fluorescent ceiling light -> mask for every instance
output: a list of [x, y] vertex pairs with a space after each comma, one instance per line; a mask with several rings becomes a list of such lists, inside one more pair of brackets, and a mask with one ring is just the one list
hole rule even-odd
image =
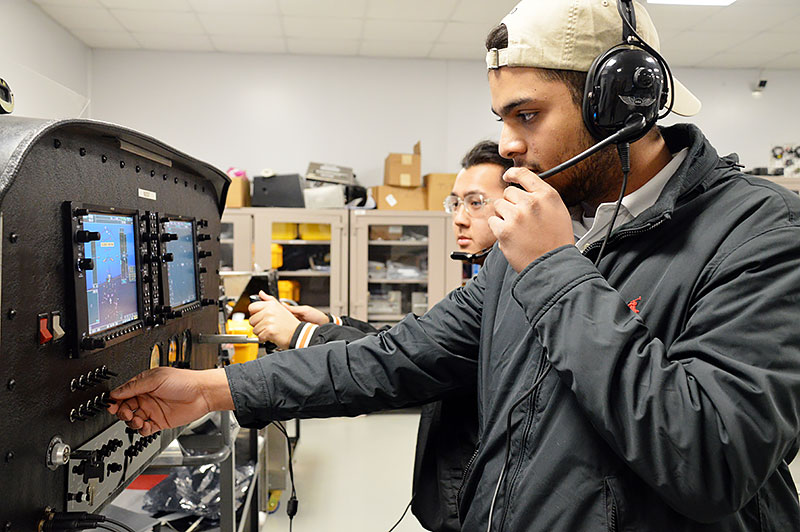
[[648, 0], [648, 4], [682, 5], [693, 6], [729, 6], [737, 0]]

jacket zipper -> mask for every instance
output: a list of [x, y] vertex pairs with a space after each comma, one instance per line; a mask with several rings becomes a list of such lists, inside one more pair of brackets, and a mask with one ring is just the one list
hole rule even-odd
[[[661, 225], [672, 217], [668, 214], [664, 214], [660, 219], [651, 224], [636, 229], [628, 230], [614, 234], [609, 239], [609, 244], [614, 243], [623, 238], [647, 232]], [[602, 246], [602, 240], [591, 243], [581, 252], [585, 257], [589, 252]]]
[[476, 459], [479, 453], [480, 445], [480, 441], [479, 441], [474, 452], [472, 456], [468, 462], [462, 474], [462, 481], [457, 494], [457, 505], [456, 503], [457, 515], [460, 523], [462, 521], [460, 511], [461, 502], [463, 497], [463, 491], [465, 483], [467, 478], [470, 473]]
[[[528, 435], [533, 423], [534, 410], [541, 390], [541, 383], [537, 389], [532, 395], [525, 426], [520, 444], [520, 455], [515, 469], [514, 474], [506, 484], [508, 487], [504, 495], [503, 512], [499, 532], [502, 532], [506, 521], [508, 508], [508, 501], [511, 495], [515, 481], [520, 471], [523, 459], [522, 452], [526, 444]], [[542, 357], [533, 382], [537, 381], [543, 373], [547, 363], [545, 350], [543, 348], [542, 353]]]

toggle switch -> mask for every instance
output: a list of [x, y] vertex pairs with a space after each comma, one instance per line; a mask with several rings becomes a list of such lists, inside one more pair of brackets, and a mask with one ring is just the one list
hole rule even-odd
[[49, 329], [49, 319], [47, 315], [39, 315], [38, 318], [39, 325], [38, 332], [38, 336], [39, 344], [43, 345], [53, 340], [53, 335]]
[[206, 258], [212, 256], [212, 251], [202, 250], [198, 252], [198, 258], [201, 259]]
[[211, 236], [212, 235], [206, 234], [198, 234], [197, 236], [197, 240], [200, 241], [206, 241], [210, 240]]
[[52, 326], [53, 340], [56, 341], [60, 340], [65, 334], [65, 332], [61, 325], [61, 315], [59, 311], [51, 312], [52, 322]]

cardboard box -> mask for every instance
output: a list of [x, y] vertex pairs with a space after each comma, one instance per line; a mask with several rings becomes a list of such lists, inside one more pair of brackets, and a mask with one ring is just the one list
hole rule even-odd
[[226, 199], [226, 208], [233, 208], [248, 207], [251, 205], [250, 182], [248, 178], [242, 178], [236, 177], [231, 179], [231, 180]]
[[382, 186], [372, 187], [372, 193], [377, 205], [377, 209], [382, 210], [408, 211], [417, 210], [425, 210], [426, 206], [426, 192], [424, 187], [408, 188], [383, 185]]
[[391, 153], [386, 157], [385, 162], [384, 184], [392, 186], [413, 188], [421, 186], [421, 143], [417, 142], [414, 147], [412, 154], [395, 153]]
[[370, 225], [369, 232], [369, 240], [400, 240], [403, 235], [403, 226], [399, 225]]
[[427, 189], [427, 210], [438, 211], [444, 211], [443, 203], [445, 199], [451, 192], [453, 188], [457, 174], [453, 173], [434, 173], [424, 175], [425, 188]]

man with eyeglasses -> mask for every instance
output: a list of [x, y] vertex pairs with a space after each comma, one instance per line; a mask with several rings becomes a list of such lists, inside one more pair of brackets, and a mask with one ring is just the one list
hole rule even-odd
[[[412, 488], [413, 493], [412, 512], [426, 529], [436, 532], [459, 532], [457, 496], [464, 470], [477, 444], [477, 400], [473, 390], [465, 392], [458, 392], [440, 401], [422, 405], [416, 450]], [[481, 265], [494, 244], [495, 239], [487, 219], [495, 214], [493, 202], [502, 197], [507, 184], [502, 178], [505, 171], [513, 165], [513, 161], [501, 157], [497, 142], [481, 140], [464, 156], [451, 193], [444, 201], [445, 211], [453, 215], [452, 222], [459, 251], [454, 258], [476, 266]], [[262, 301], [250, 303], [250, 322], [261, 342], [271, 342], [284, 349], [306, 347], [339, 340], [352, 341], [380, 331], [368, 323], [346, 316], [335, 316], [310, 306], [287, 306], [261, 291]]]

